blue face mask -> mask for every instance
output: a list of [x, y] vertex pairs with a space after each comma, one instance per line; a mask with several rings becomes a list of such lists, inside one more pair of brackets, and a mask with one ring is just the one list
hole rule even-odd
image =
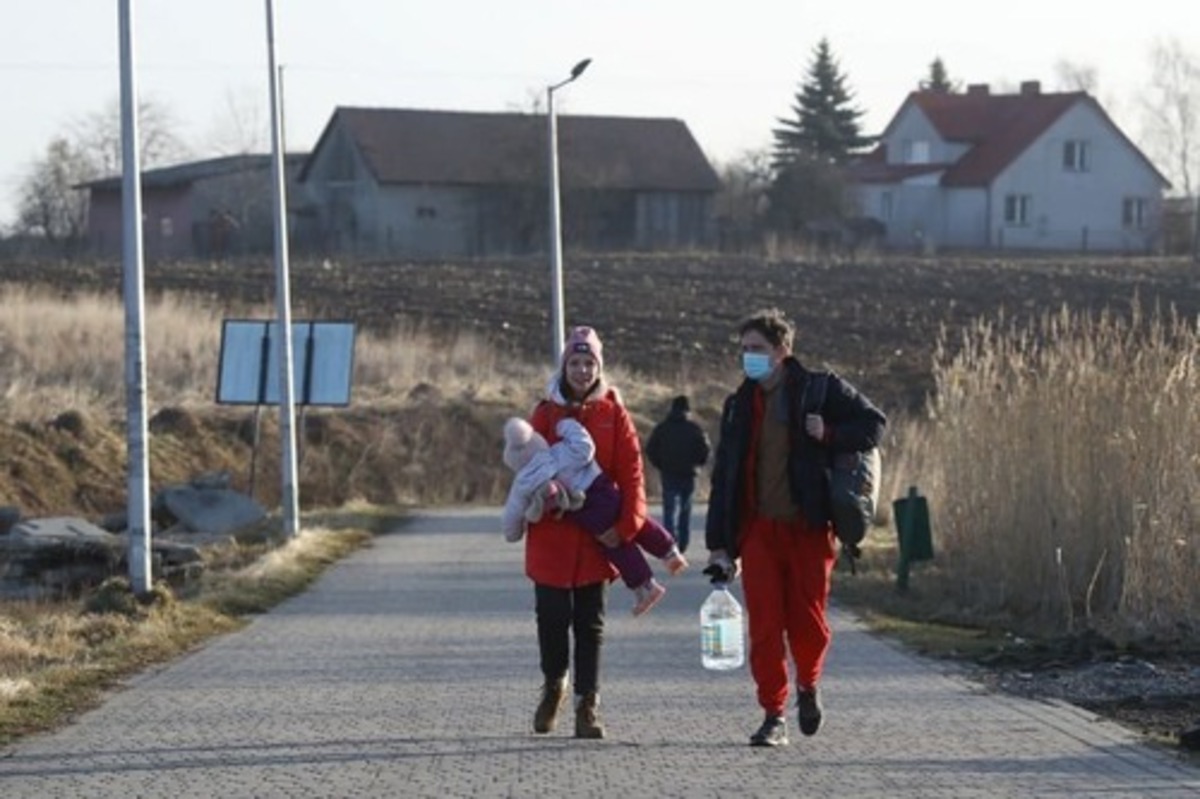
[[770, 375], [772, 368], [769, 355], [765, 353], [745, 352], [742, 355], [743, 370], [748, 378], [755, 381], [759, 381]]

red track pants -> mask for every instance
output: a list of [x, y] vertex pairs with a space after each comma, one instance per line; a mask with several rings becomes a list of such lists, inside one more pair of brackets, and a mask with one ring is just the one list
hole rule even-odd
[[836, 559], [835, 541], [831, 532], [821, 534], [809, 530], [803, 521], [786, 522], [756, 518], [745, 528], [740, 547], [743, 587], [748, 616], [750, 669], [756, 684], [758, 701], [767, 714], [782, 715], [787, 705], [789, 689], [787, 658], [789, 648], [795, 666], [797, 685], [809, 689], [817, 686], [831, 638], [826, 612], [832, 569]]

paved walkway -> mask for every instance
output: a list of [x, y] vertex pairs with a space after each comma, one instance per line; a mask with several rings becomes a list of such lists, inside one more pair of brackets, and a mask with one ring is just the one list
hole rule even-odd
[[836, 635], [824, 684], [827, 724], [815, 739], [793, 734], [792, 746], [778, 750], [752, 749], [745, 742], [760, 718], [747, 672], [708, 673], [699, 665], [697, 609], [709, 588], [696, 569], [672, 581], [665, 602], [642, 620], [629, 618], [630, 594], [618, 584], [611, 593], [602, 705], [610, 738], [597, 742], [575, 741], [566, 729], [547, 736], [533, 736], [529, 726], [539, 687], [530, 587], [521, 572], [521, 548], [502, 542], [495, 512], [449, 511], [418, 518], [331, 569], [312, 589], [190, 656], [137, 678], [69, 727], [0, 752], [1, 797], [473, 797], [1048, 797], [1200, 797], [1200, 771], [1143, 744], [1119, 727], [1067, 706], [999, 696], [870, 636], [845, 614], [834, 614]]

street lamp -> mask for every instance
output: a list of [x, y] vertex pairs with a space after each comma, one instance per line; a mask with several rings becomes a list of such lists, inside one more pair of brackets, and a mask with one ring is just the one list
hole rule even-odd
[[565, 334], [564, 325], [562, 276], [562, 239], [560, 213], [560, 193], [558, 159], [557, 126], [553, 92], [579, 78], [591, 62], [590, 58], [578, 62], [572, 69], [568, 78], [547, 87], [547, 103], [549, 170], [549, 200], [552, 322], [551, 329], [553, 362], [556, 366], [561, 360]]

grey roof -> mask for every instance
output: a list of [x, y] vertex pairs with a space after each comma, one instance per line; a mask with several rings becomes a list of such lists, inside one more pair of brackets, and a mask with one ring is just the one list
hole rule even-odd
[[[337, 125], [342, 125], [359, 150], [373, 176], [381, 184], [448, 184], [471, 185], [507, 184], [544, 174], [547, 149], [547, 121], [544, 114], [466, 112], [405, 109], [338, 107], [313, 151], [313, 159]], [[719, 186], [719, 178], [684, 122], [678, 119], [558, 115], [559, 169], [564, 184], [611, 189], [712, 192]], [[303, 182], [313, 162], [311, 158], [299, 177]]]
[[[144, 169], [141, 174], [141, 184], [143, 188], [165, 188], [190, 184], [198, 180], [240, 172], [270, 168], [271, 158], [270, 154], [239, 154], [176, 164], [164, 167]], [[94, 190], [121, 190], [123, 177], [116, 175], [78, 184], [77, 188], [88, 188]], [[289, 168], [299, 167], [308, 159], [308, 153], [287, 153], [285, 161]]]

